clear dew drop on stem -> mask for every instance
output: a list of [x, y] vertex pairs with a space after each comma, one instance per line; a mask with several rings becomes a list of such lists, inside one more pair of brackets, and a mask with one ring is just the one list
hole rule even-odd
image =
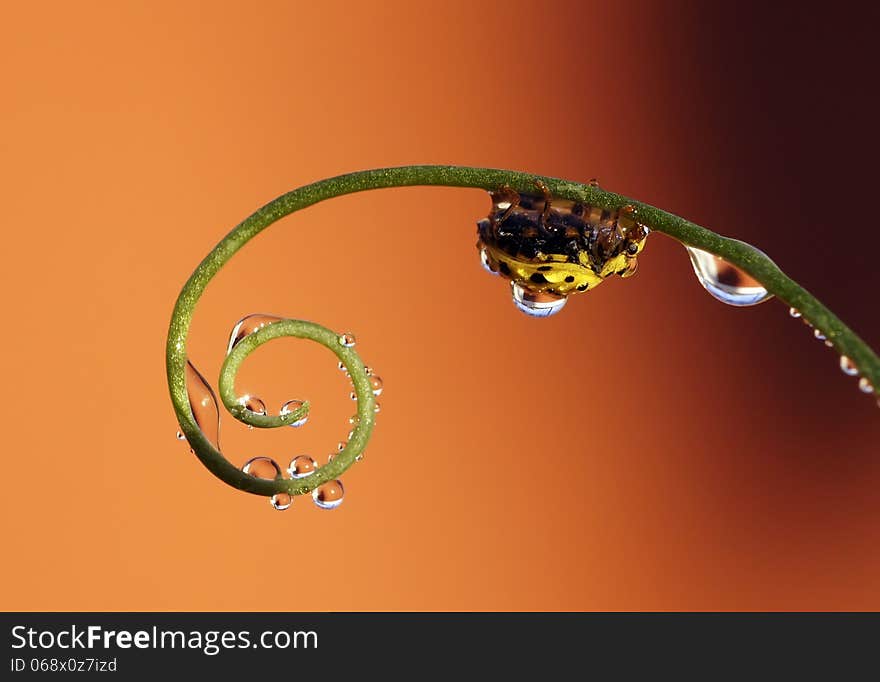
[[840, 368], [846, 375], [850, 376], [854, 376], [858, 375], [859, 371], [856, 365], [851, 359], [844, 355], [840, 357]]
[[255, 313], [246, 316], [237, 322], [234, 326], [231, 332], [227, 347], [227, 355], [231, 352], [234, 347], [243, 339], [250, 334], [271, 323], [285, 319], [277, 316], [259, 313]]
[[372, 393], [376, 396], [382, 395], [383, 389], [383, 380], [377, 375], [374, 374], [370, 376], [370, 382]]
[[274, 480], [281, 477], [281, 470], [278, 464], [272, 458], [266, 457], [254, 457], [247, 461], [242, 467], [243, 473], [257, 478], [269, 480]]
[[[289, 415], [300, 409], [305, 405], [304, 401], [298, 400], [290, 400], [282, 405], [280, 412], [281, 419], [286, 419], [288, 415]], [[288, 424], [291, 427], [300, 427], [307, 423], [308, 419], [308, 414]]]
[[512, 298], [514, 305], [522, 312], [531, 317], [549, 317], [561, 311], [567, 302], [567, 298], [544, 292], [533, 292], [525, 289], [519, 284], [511, 281]]
[[265, 404], [260, 398], [250, 395], [244, 395], [239, 400], [240, 404], [245, 407], [246, 410], [256, 415], [267, 415], [267, 410]]
[[220, 415], [217, 400], [212, 388], [188, 359], [185, 370], [187, 394], [191, 410], [196, 423], [206, 438], [219, 450]]
[[341, 480], [334, 480], [321, 485], [312, 492], [312, 497], [315, 504], [322, 509], [333, 509], [342, 504], [344, 497], [344, 488]]
[[317, 469], [317, 464], [313, 458], [307, 455], [299, 455], [292, 460], [288, 468], [288, 474], [293, 479], [302, 479], [314, 474]]
[[290, 494], [281, 492], [273, 495], [270, 499], [271, 504], [276, 510], [281, 511], [287, 510], [292, 505], [292, 498]]
[[864, 393], [869, 394], [873, 393], [875, 389], [871, 383], [866, 377], [862, 377], [859, 382], [859, 389]]
[[185, 436], [182, 432], [178, 430], [176, 433], [176, 438], [181, 441], [186, 440]]
[[[721, 302], [734, 306], [752, 306], [768, 300], [773, 297], [760, 283], [742, 270], [720, 257], [702, 250], [690, 246], [686, 246], [695, 273], [700, 283], [708, 293]], [[740, 242], [745, 246], [766, 256], [753, 246]]]
[[338, 340], [341, 345], [348, 348], [355, 346], [356, 342], [355, 336], [349, 332], [345, 332], [338, 337]]

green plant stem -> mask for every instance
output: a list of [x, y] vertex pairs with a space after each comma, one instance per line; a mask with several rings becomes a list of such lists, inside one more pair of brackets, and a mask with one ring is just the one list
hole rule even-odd
[[195, 307], [210, 280], [235, 253], [260, 232], [284, 216], [324, 200], [361, 191], [404, 186], [441, 186], [477, 188], [490, 191], [506, 186], [523, 193], [536, 193], [536, 181], [545, 184], [553, 196], [615, 210], [627, 204], [636, 207], [638, 220], [653, 231], [665, 233], [679, 241], [721, 257], [748, 273], [785, 304], [796, 309], [831, 342], [839, 353], [852, 359], [862, 376], [880, 390], [880, 357], [830, 310], [788, 276], [766, 256], [737, 240], [726, 238], [675, 215], [627, 197], [589, 185], [514, 171], [454, 166], [407, 166], [356, 172], [315, 182], [287, 193], [266, 204], [230, 231], [197, 267], [181, 291], [173, 311], [166, 348], [167, 377], [173, 406], [183, 434], [205, 466], [228, 485], [263, 496], [281, 492], [300, 494], [340, 475], [366, 447], [374, 424], [374, 401], [369, 380], [357, 352], [340, 344], [337, 333], [306, 321], [288, 320], [273, 323], [242, 339], [224, 363], [220, 385], [222, 402], [239, 421], [265, 428], [284, 424], [278, 417], [260, 417], [239, 408], [234, 391], [234, 376], [245, 357], [263, 343], [280, 336], [293, 336], [318, 342], [336, 354], [350, 372], [358, 399], [359, 422], [346, 449], [308, 478], [296, 480], [264, 480], [245, 474], [229, 462], [201, 431], [192, 414], [186, 388], [187, 337]]

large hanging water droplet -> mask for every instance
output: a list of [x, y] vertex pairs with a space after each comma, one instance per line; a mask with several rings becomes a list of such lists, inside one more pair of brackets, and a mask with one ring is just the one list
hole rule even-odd
[[211, 387], [190, 361], [188, 359], [185, 370], [187, 393], [194, 419], [205, 437], [219, 450], [219, 439], [220, 415], [216, 397]]
[[512, 282], [512, 299], [517, 308], [522, 312], [533, 317], [548, 317], [557, 313], [564, 307], [567, 301], [567, 297], [541, 292], [533, 292], [526, 290], [516, 282]]
[[272, 506], [277, 510], [282, 511], [288, 509], [292, 503], [292, 497], [287, 493], [275, 493], [270, 499]]
[[[283, 421], [290, 414], [303, 407], [305, 403], [300, 400], [291, 400], [283, 404], [280, 411], [280, 415]], [[294, 427], [299, 427], [305, 424], [308, 420], [308, 414], [299, 419], [290, 423], [289, 426]]]
[[281, 470], [278, 464], [272, 459], [268, 457], [254, 457], [246, 462], [242, 467], [242, 472], [256, 478], [271, 480], [281, 477]]
[[349, 348], [355, 346], [356, 342], [355, 336], [351, 332], [342, 333], [338, 338], [339, 343], [343, 346]]
[[383, 391], [383, 381], [380, 376], [375, 375], [371, 375], [369, 380], [370, 382], [372, 391], [375, 396], [381, 395]]
[[307, 455], [299, 455], [292, 460], [288, 468], [288, 473], [292, 479], [298, 479], [305, 478], [315, 473], [317, 469], [317, 464], [313, 458]]
[[850, 376], [854, 376], [858, 375], [859, 371], [857, 367], [849, 357], [845, 356], [840, 356], [840, 368], [846, 375]]
[[[772, 296], [759, 282], [742, 270], [718, 256], [690, 246], [686, 246], [696, 275], [702, 286], [715, 298], [724, 303], [735, 306], [750, 306], [769, 300]], [[765, 255], [750, 245], [740, 242], [745, 246]]]
[[245, 317], [235, 324], [231, 332], [227, 348], [227, 356], [231, 351], [246, 336], [271, 323], [284, 319], [277, 316], [255, 313]]
[[313, 501], [320, 509], [333, 509], [342, 504], [344, 496], [344, 488], [341, 480], [334, 480], [321, 485], [312, 492]]

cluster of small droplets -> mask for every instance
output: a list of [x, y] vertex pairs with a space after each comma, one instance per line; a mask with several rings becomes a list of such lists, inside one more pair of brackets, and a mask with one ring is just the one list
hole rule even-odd
[[[800, 318], [804, 324], [813, 329], [813, 334], [816, 339], [824, 342], [827, 347], [833, 347], [834, 343], [830, 340], [806, 318], [796, 308], [790, 307], [789, 313], [792, 318]], [[845, 355], [841, 355], [839, 360], [841, 370], [845, 375], [854, 377], [859, 376], [860, 372], [857, 366], [850, 358]], [[875, 388], [867, 377], [860, 377], [858, 385], [860, 391], [869, 395], [875, 393]], [[876, 403], [880, 408], [880, 398]]]
[[[334, 509], [342, 503], [344, 496], [344, 489], [340, 480], [334, 480], [321, 485], [312, 491], [313, 502], [321, 509]], [[283, 479], [284, 475], [279, 466], [271, 457], [253, 457], [242, 466], [243, 473], [260, 479], [269, 480]], [[314, 474], [318, 468], [317, 464], [313, 458], [307, 455], [295, 456], [285, 472], [292, 479], [301, 479], [306, 478]], [[293, 498], [289, 493], [279, 492], [271, 496], [270, 503], [275, 510], [284, 511], [292, 505]]]
[[[252, 477], [265, 480], [304, 479], [315, 474], [319, 467], [315, 459], [308, 455], [298, 455], [291, 460], [287, 469], [283, 472], [275, 460], [269, 457], [252, 457], [241, 468], [242, 472]], [[305, 488], [304, 492], [311, 493], [315, 505], [322, 509], [333, 509], [341, 505], [344, 498], [344, 488], [341, 480], [331, 480], [313, 489]], [[282, 318], [260, 314], [245, 316], [233, 327], [227, 348], [227, 354], [248, 335]], [[239, 403], [249, 414], [263, 416], [269, 413], [263, 400], [247, 393], [239, 398]], [[294, 399], [286, 402], [280, 407], [279, 418], [284, 421], [307, 405], [305, 401]], [[293, 497], [287, 492], [279, 492], [272, 495], [269, 500], [273, 508], [280, 511], [286, 510], [292, 505]], [[363, 369], [369, 379], [372, 392], [376, 397], [383, 393], [383, 381], [369, 366]], [[348, 420], [352, 427], [346, 440], [338, 444], [337, 451], [342, 453], [354, 435], [354, 431], [360, 420], [356, 414]], [[352, 333], [346, 332], [338, 336], [338, 343], [347, 349], [355, 346], [356, 340]], [[207, 386], [199, 386], [202, 393], [211, 398], [204, 398], [205, 406], [213, 405], [216, 412], [216, 401]], [[290, 421], [289, 427], [302, 427], [308, 420], [308, 415]], [[350, 379], [350, 374], [344, 362], [340, 361], [337, 366]], [[178, 430], [175, 437], [185, 442], [186, 436]], [[356, 455], [355, 461], [363, 461], [364, 453]], [[373, 411], [378, 413], [381, 407], [376, 403]], [[337, 453], [331, 453], [328, 458], [328, 464]], [[351, 392], [352, 401], [357, 399], [356, 392]], [[200, 400], [194, 401], [191, 394], [191, 405]], [[219, 412], [216, 417], [219, 424]]]

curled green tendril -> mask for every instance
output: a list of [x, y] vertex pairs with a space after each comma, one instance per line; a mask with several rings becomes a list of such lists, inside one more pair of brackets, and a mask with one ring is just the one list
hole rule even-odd
[[166, 366], [171, 399], [182, 432], [203, 464], [225, 483], [250, 493], [267, 496], [280, 492], [302, 494], [340, 476], [366, 447], [375, 422], [375, 400], [362, 362], [355, 351], [340, 344], [338, 333], [304, 320], [281, 320], [267, 325], [242, 339], [227, 357], [222, 369], [219, 385], [222, 402], [235, 418], [254, 427], [269, 428], [285, 425], [309, 413], [307, 405], [288, 416], [287, 422], [276, 416], [258, 415], [243, 409], [234, 392], [234, 377], [245, 357], [262, 344], [283, 335], [312, 340], [333, 351], [350, 372], [357, 398], [359, 421], [346, 448], [306, 479], [259, 479], [244, 473], [228, 461], [204, 435], [192, 415], [186, 388], [187, 337], [196, 305], [211, 279], [233, 255], [251, 239], [279, 219], [321, 201], [346, 194], [375, 189], [408, 186], [440, 186], [476, 188], [493, 191], [505, 186], [522, 193], [534, 193], [537, 181], [544, 184], [553, 196], [613, 210], [629, 205], [636, 209], [639, 222], [679, 241], [723, 258], [755, 278], [769, 293], [794, 308], [859, 368], [859, 374], [880, 390], [880, 358], [870, 347], [817, 299], [786, 275], [773, 261], [746, 244], [722, 236], [665, 211], [594, 186], [520, 172], [493, 169], [453, 166], [409, 166], [357, 172], [315, 182], [287, 193], [266, 204], [229, 232], [198, 266], [181, 290], [172, 314], [166, 349]]

